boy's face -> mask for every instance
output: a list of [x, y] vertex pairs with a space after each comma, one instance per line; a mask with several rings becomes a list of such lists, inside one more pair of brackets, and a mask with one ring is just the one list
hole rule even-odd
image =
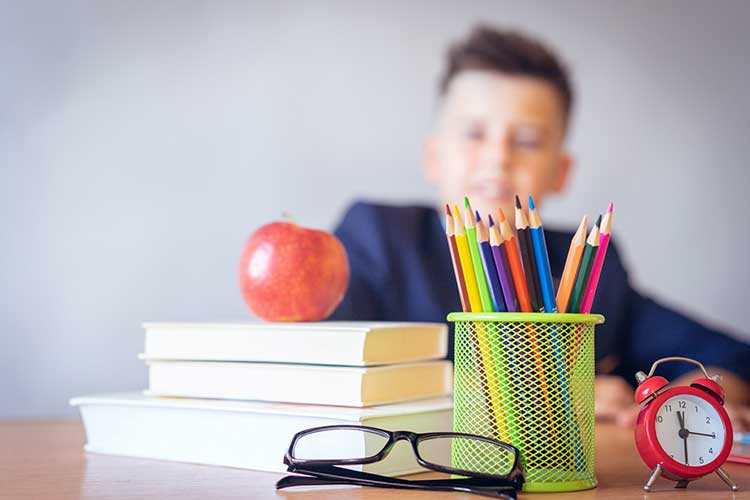
[[464, 196], [468, 196], [474, 209], [479, 210], [484, 219], [489, 212], [495, 219], [498, 207], [502, 207], [513, 226], [514, 194], [519, 194], [525, 208], [529, 193], [533, 196], [536, 204], [541, 205], [545, 195], [562, 191], [572, 163], [570, 157], [563, 149], [565, 126], [562, 104], [555, 88], [542, 80], [521, 76], [511, 76], [489, 71], [464, 71], [453, 78], [444, 98], [435, 130], [425, 143], [424, 154], [425, 177], [437, 187], [443, 202], [462, 205]]

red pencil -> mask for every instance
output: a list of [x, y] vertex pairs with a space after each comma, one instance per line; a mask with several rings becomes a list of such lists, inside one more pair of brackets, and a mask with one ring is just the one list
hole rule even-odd
[[456, 243], [455, 236], [454, 222], [449, 205], [446, 204], [446, 236], [447, 238], [456, 281], [463, 312], [471, 312], [467, 290]]
[[522, 312], [533, 312], [530, 300], [528, 287], [519, 255], [516, 238], [513, 233], [502, 209], [499, 207], [498, 211], [502, 238], [506, 248], [511, 272], [519, 305]]

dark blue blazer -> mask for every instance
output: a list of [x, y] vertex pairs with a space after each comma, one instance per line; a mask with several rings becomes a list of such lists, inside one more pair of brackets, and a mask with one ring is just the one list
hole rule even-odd
[[[445, 322], [447, 313], [461, 310], [443, 223], [434, 209], [420, 206], [388, 206], [359, 202], [350, 208], [335, 232], [346, 248], [350, 262], [351, 280], [346, 296], [331, 318], [341, 320], [418, 321]], [[605, 315], [605, 324], [597, 326], [595, 339], [597, 368], [598, 372], [617, 374], [634, 383], [634, 373], [639, 370], [647, 371], [656, 359], [667, 356], [686, 356], [699, 360], [705, 365], [720, 366], [735, 372], [746, 380], [750, 377], [750, 345], [708, 328], [641, 295], [632, 288], [613, 240], [610, 245], [592, 311]], [[545, 230], [553, 278], [559, 280], [573, 233]], [[689, 364], [671, 363], [659, 368], [659, 374], [671, 379], [691, 369]], [[448, 358], [453, 356], [452, 324]]]

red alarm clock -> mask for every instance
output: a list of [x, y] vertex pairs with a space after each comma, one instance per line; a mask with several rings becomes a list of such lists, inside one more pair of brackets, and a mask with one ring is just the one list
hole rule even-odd
[[[635, 441], [640, 456], [652, 472], [643, 488], [649, 492], [659, 475], [677, 482], [676, 488], [685, 488], [689, 482], [714, 472], [735, 492], [739, 488], [721, 468], [729, 455], [733, 439], [732, 425], [724, 407], [724, 392], [719, 383], [720, 375], [709, 376], [701, 363], [688, 358], [678, 357], [668, 357], [655, 361], [647, 375], [640, 370], [635, 376], [639, 384], [634, 396], [638, 404], [645, 403], [638, 416], [635, 429]], [[668, 381], [663, 377], [653, 375], [658, 365], [670, 361], [682, 361], [697, 365], [705, 376], [695, 380], [688, 386], [678, 386], [667, 388]]]

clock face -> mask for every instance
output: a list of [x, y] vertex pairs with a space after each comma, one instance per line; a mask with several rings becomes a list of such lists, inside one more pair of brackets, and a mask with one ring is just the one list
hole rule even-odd
[[657, 413], [655, 425], [656, 435], [660, 445], [669, 456], [676, 461], [687, 466], [702, 467], [714, 461], [720, 455], [725, 439], [725, 429], [722, 419], [712, 405], [703, 399], [694, 395], [684, 394], [671, 397], [662, 404]]

